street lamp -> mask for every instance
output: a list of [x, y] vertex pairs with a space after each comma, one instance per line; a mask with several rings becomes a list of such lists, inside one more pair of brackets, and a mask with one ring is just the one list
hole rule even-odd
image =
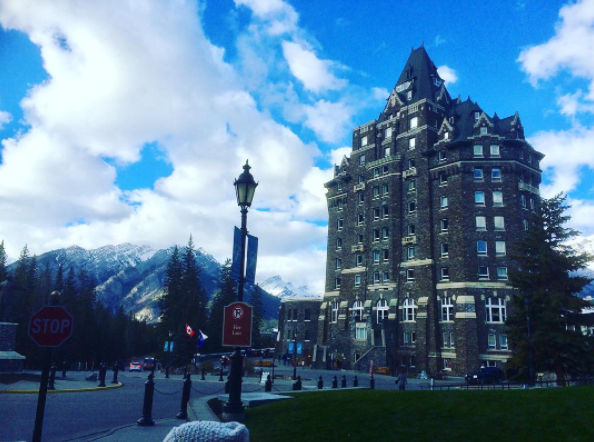
[[294, 349], [293, 356], [294, 354], [293, 361], [294, 370], [293, 373], [293, 380], [297, 380], [297, 341], [298, 333], [296, 329], [294, 332]]
[[[255, 193], [255, 190], [258, 185], [249, 171], [250, 167], [247, 160], [243, 168], [244, 170], [234, 183], [236, 190], [237, 203], [241, 210], [241, 241], [238, 292], [238, 301], [243, 302], [243, 298], [245, 281], [245, 266], [247, 227], [247, 217], [248, 207], [250, 207]], [[229, 397], [223, 408], [224, 413], [228, 419], [238, 421], [244, 420], [245, 416], [245, 410], [241, 400], [242, 368], [242, 358], [239, 346], [235, 348], [234, 354], [231, 359], [231, 365], [229, 375]]]

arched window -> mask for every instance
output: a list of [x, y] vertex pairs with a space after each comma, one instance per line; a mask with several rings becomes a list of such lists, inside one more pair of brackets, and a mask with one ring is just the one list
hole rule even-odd
[[387, 318], [388, 314], [388, 304], [386, 299], [379, 299], [377, 303], [377, 322], [378, 324], [382, 322], [383, 320]]
[[363, 302], [359, 300], [358, 300], [353, 303], [352, 310], [352, 315], [356, 322], [357, 321], [362, 321], [363, 319]]
[[402, 321], [415, 321], [416, 317], [416, 311], [417, 307], [415, 303], [415, 300], [411, 298], [407, 298], [403, 300], [402, 313]]
[[339, 303], [338, 300], [334, 300], [332, 303], [331, 308], [331, 321], [332, 323], [336, 323], [338, 318]]

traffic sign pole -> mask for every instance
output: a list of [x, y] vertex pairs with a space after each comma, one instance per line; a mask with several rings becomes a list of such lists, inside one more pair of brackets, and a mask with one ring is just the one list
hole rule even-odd
[[50, 366], [53, 350], [52, 348], [45, 349], [45, 354], [42, 371], [36, 414], [34, 430], [32, 442], [41, 442], [44, 415], [46, 400]]

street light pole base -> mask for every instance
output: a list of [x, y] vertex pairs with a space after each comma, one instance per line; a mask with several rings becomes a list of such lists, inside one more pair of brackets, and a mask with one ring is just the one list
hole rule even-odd
[[245, 408], [242, 403], [238, 406], [234, 405], [229, 405], [227, 402], [223, 407], [222, 420], [225, 422], [229, 422], [233, 421], [240, 422], [245, 422]]

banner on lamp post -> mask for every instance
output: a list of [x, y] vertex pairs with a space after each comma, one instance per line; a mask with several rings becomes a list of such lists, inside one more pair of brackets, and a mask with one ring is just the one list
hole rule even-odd
[[255, 278], [257, 262], [258, 246], [258, 238], [252, 235], [248, 235], [247, 248], [247, 255], [246, 278], [246, 284], [251, 285], [255, 285]]
[[240, 277], [241, 252], [241, 243], [242, 237], [240, 228], [234, 227], [234, 238], [232, 255], [232, 259], [231, 276], [234, 280], [238, 281]]

